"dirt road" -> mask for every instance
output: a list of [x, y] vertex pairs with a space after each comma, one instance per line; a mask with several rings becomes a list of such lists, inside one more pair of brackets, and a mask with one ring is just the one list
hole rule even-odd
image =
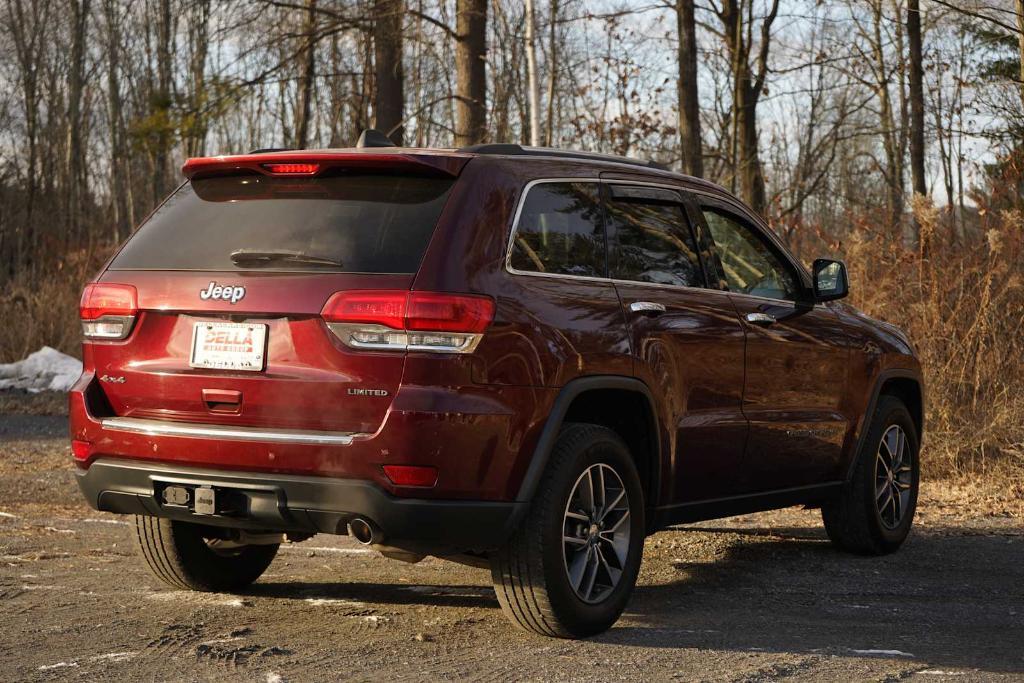
[[901, 553], [876, 560], [839, 555], [825, 540], [817, 511], [793, 510], [734, 518], [661, 533], [648, 540], [638, 589], [624, 617], [610, 633], [583, 643], [549, 640], [517, 632], [502, 618], [486, 572], [431, 559], [414, 566], [387, 560], [345, 538], [323, 536], [282, 549], [268, 573], [244, 596], [171, 592], [151, 577], [135, 555], [127, 519], [91, 511], [82, 504], [70, 470], [63, 417], [0, 414], [0, 668], [4, 679], [33, 680], [387, 680], [479, 679], [646, 680], [1024, 680], [1024, 524], [1018, 492], [926, 488], [920, 524]]

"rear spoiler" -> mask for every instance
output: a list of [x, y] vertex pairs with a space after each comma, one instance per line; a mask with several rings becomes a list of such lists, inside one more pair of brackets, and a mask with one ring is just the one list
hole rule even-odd
[[472, 155], [460, 154], [393, 153], [375, 152], [310, 152], [298, 150], [292, 152], [277, 152], [224, 156], [189, 158], [183, 166], [181, 171], [189, 179], [218, 175], [232, 175], [242, 173], [256, 173], [273, 176], [316, 177], [331, 169], [346, 168], [374, 171], [392, 171], [423, 175], [457, 177]]

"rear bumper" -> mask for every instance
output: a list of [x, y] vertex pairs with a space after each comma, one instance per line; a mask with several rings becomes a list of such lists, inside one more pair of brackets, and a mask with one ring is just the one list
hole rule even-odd
[[[178, 466], [117, 458], [98, 458], [85, 470], [77, 471], [78, 483], [89, 504], [97, 510], [126, 514], [143, 514], [226, 527], [285, 532], [345, 534], [349, 520], [361, 517], [372, 521], [380, 528], [386, 545], [429, 554], [444, 554], [497, 549], [510, 534], [517, 504], [509, 502], [467, 501], [444, 501], [394, 497], [367, 481], [308, 476], [226, 471]], [[232, 514], [196, 515], [188, 507], [163, 504], [156, 492], [168, 484], [190, 486], [210, 486], [243, 502]]]

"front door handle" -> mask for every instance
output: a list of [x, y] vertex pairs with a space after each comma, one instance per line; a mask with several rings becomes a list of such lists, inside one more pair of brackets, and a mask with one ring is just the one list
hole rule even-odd
[[752, 312], [745, 315], [745, 320], [751, 324], [761, 326], [769, 326], [778, 321], [775, 316], [771, 314], [762, 312]]
[[662, 304], [654, 302], [642, 301], [631, 302], [629, 307], [631, 312], [653, 315], [659, 315], [666, 312], [666, 307]]

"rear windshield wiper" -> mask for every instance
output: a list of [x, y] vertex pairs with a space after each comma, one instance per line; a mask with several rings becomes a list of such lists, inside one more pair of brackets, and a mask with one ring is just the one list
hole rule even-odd
[[303, 252], [291, 250], [265, 250], [239, 249], [229, 254], [234, 265], [241, 266], [254, 266], [269, 265], [275, 263], [291, 263], [332, 267], [343, 267], [343, 263], [339, 260], [326, 257], [307, 254]]

